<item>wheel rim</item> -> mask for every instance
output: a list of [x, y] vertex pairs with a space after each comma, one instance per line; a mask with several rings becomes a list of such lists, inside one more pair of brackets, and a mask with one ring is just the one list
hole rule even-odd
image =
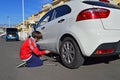
[[62, 57], [63, 61], [67, 64], [71, 64], [74, 60], [75, 56], [75, 50], [74, 45], [69, 41], [65, 41], [67, 42], [63, 43], [61, 50]]

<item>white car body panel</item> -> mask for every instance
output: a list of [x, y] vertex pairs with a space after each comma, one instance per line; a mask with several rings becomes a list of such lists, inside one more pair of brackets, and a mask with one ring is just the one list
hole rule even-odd
[[120, 21], [119, 23], [120, 18], [120, 14], [116, 14], [116, 13], [120, 13], [120, 10], [114, 9], [109, 9], [110, 11], [110, 15], [108, 16], [111, 16], [106, 19], [101, 19], [105, 29], [119, 30], [120, 28]]

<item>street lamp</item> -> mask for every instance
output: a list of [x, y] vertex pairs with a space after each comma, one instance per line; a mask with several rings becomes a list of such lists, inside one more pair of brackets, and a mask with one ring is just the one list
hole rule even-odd
[[[23, 25], [21, 27], [24, 29], [25, 28], [24, 17], [24, 0], [22, 0], [22, 13], [23, 23], [22, 21]], [[25, 40], [27, 37], [27, 33], [24, 32], [26, 31], [22, 30], [22, 32], [20, 34], [20, 38], [21, 40]]]
[[10, 17], [8, 16], [7, 15], [9, 26], [10, 28]]
[[22, 28], [25, 28], [24, 19], [24, 0], [22, 0], [22, 12], [23, 24]]

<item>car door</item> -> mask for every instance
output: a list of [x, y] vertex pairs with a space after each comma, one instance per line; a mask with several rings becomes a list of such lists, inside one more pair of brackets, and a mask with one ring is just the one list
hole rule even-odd
[[56, 49], [56, 45], [59, 35], [60, 32], [62, 27], [64, 27], [67, 21], [67, 19], [66, 21], [64, 16], [67, 16], [65, 15], [71, 12], [71, 11], [70, 7], [66, 5], [61, 5], [63, 6], [60, 6], [52, 10], [52, 15], [49, 22], [41, 26], [41, 31], [43, 36], [43, 40], [40, 41], [41, 45], [43, 45], [44, 48], [49, 49], [55, 51]]
[[52, 33], [51, 38], [51, 39], [53, 42], [51, 44], [52, 49], [58, 50], [57, 49], [57, 43], [59, 40], [58, 41], [60, 34], [61, 36], [61, 32], [67, 27], [68, 21], [69, 18], [67, 17], [70, 12], [71, 12], [71, 8], [67, 5], [62, 5], [54, 9], [52, 20], [53, 20], [51, 23], [51, 29], [53, 29], [49, 31], [52, 31], [49, 33]]
[[50, 33], [51, 31], [49, 30], [52, 30], [48, 27], [51, 25], [51, 20], [53, 12], [53, 10], [50, 11], [43, 16], [40, 20], [35, 28], [36, 30], [41, 32], [43, 37], [43, 39], [42, 39], [37, 43], [40, 44], [41, 48], [48, 49], [49, 47], [50, 41], [52, 41], [47, 38], [51, 37], [49, 35], [49, 32], [52, 36], [52, 33]]

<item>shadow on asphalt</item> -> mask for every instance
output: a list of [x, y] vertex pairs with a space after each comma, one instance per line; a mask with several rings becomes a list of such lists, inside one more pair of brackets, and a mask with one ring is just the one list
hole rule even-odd
[[55, 53], [50, 53], [52, 54], [47, 54], [45, 55], [53, 59], [53, 62], [57, 62], [62, 63], [60, 59], [60, 55], [59, 55]]
[[[116, 56], [103, 57], [87, 57], [86, 56], [85, 61], [83, 65], [84, 66], [91, 65], [98, 64], [102, 63], [109, 64], [110, 61], [114, 61], [120, 59], [118, 56], [119, 55], [114, 55]], [[58, 54], [53, 53], [51, 54], [47, 54], [47, 56], [53, 58], [54, 60], [52, 61], [56, 62], [60, 62], [58, 63], [62, 64], [60, 57]]]
[[85, 61], [83, 65], [91, 65], [98, 64], [102, 63], [109, 64], [110, 61], [114, 61], [119, 59], [118, 55], [114, 55], [116, 56], [103, 57], [98, 57], [92, 58], [94, 57], [90, 58], [85, 58]]

